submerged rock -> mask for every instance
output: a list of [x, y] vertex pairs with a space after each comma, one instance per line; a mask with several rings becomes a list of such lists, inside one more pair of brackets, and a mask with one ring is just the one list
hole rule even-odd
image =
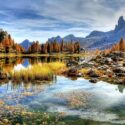
[[88, 97], [92, 96], [90, 95], [91, 94], [80, 90], [74, 90], [76, 91], [71, 91], [63, 93], [60, 93], [56, 94], [56, 96], [62, 99], [64, 99], [70, 108], [75, 108], [86, 107], [88, 103]]
[[98, 79], [96, 78], [91, 78], [93, 79], [88, 80], [93, 83], [97, 83], [98, 81]]

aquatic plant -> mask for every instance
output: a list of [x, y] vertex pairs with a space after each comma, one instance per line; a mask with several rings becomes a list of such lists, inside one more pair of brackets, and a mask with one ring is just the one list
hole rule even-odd
[[35, 64], [25, 69], [22, 69], [18, 71], [16, 70], [14, 70], [10, 72], [10, 76], [13, 81], [21, 81], [21, 80], [26, 82], [31, 81], [40, 80], [38, 81], [44, 80], [48, 80], [48, 81], [53, 79], [54, 78], [54, 74], [56, 74], [60, 72], [61, 71], [63, 71], [60, 69], [64, 69], [65, 65], [64, 63], [60, 62], [54, 62], [50, 63], [43, 63]]
[[83, 74], [87, 74], [89, 70], [88, 68], [82, 68], [79, 72]]
[[53, 63], [49, 63], [47, 64], [52, 71], [53, 72], [57, 74], [59, 74], [63, 71], [65, 71], [63, 70], [67, 68], [66, 67], [65, 63], [61, 62], [51, 62]]

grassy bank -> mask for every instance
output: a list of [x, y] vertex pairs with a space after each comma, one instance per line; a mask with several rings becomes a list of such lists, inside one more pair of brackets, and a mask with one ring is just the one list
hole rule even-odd
[[14, 81], [21, 81], [21, 80], [26, 82], [31, 81], [40, 80], [38, 81], [45, 80], [53, 80], [54, 75], [56, 74], [60, 74], [66, 67], [64, 63], [60, 62], [54, 62], [50, 63], [41, 63], [32, 65], [32, 66], [25, 69], [17, 70], [19, 71], [14, 71], [14, 70], [10, 72], [10, 78]]

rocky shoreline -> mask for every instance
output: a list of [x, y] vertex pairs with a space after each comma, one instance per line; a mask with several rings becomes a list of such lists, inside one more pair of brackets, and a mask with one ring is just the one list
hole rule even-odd
[[89, 81], [95, 83], [99, 81], [105, 81], [110, 83], [121, 84], [125, 84], [125, 52], [115, 51], [108, 54], [101, 53], [95, 57], [94, 57], [89, 61], [79, 65], [75, 66], [71, 68], [67, 71], [67, 76], [72, 77], [83, 77], [87, 79], [89, 79]]
[[[105, 81], [110, 83], [119, 84], [125, 84], [125, 52], [117, 51], [115, 51], [108, 54], [106, 54], [102, 52], [96, 56], [93, 57], [89, 60], [79, 64], [78, 62], [73, 62], [71, 61], [67, 63], [67, 66], [66, 71], [65, 71], [61, 74], [64, 75], [68, 77], [82, 77], [89, 80], [89, 81], [93, 83], [97, 83], [99, 81]], [[7, 73], [1, 72], [0, 75], [0, 83], [5, 82], [9, 80], [11, 80], [10, 79]]]

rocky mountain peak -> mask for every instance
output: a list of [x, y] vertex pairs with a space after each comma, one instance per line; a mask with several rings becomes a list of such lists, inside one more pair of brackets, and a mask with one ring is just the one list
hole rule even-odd
[[32, 42], [31, 43], [28, 39], [24, 39], [26, 40], [22, 41], [22, 43], [20, 43], [21, 47], [22, 45], [24, 49], [25, 47], [25, 50], [29, 50], [27, 49], [31, 46]]
[[120, 16], [118, 22], [118, 24], [121, 24], [125, 22], [124, 17], [122, 16]]
[[116, 32], [120, 30], [121, 28], [125, 27], [125, 21], [123, 16], [120, 16], [118, 21], [118, 25], [116, 25], [115, 30]]

